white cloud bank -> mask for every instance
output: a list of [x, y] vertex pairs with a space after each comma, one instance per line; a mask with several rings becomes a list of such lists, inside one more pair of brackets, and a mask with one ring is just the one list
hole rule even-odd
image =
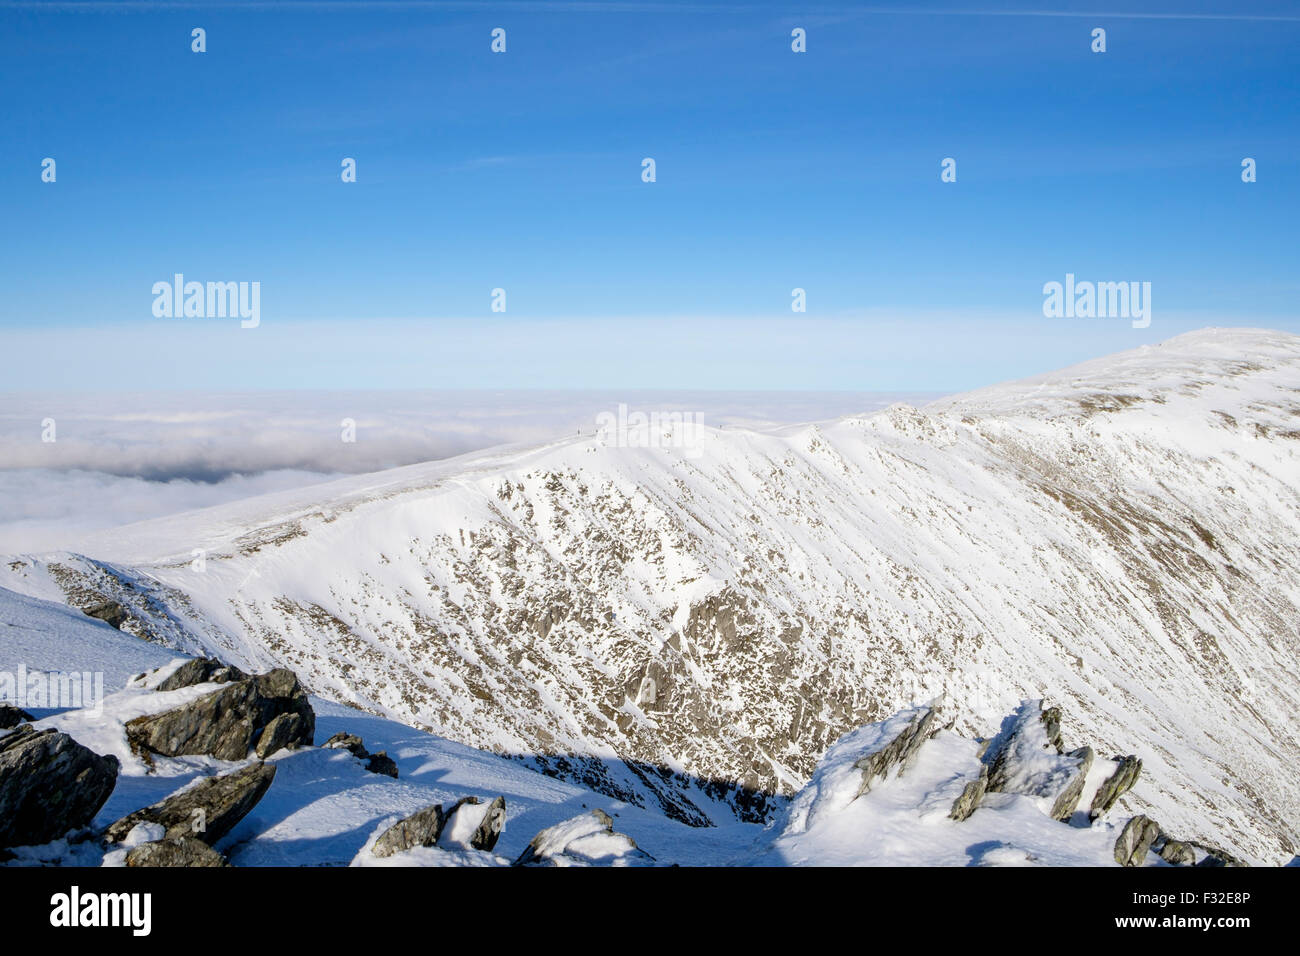
[[[501, 444], [540, 442], [595, 429], [598, 414], [616, 411], [620, 401], [635, 410], [692, 412], [706, 425], [757, 427], [827, 419], [877, 410], [895, 401], [925, 402], [934, 394], [828, 393], [427, 391], [227, 393], [0, 394], [0, 553], [73, 548], [84, 533], [326, 480], [344, 473], [359, 473], [452, 456]], [[344, 442], [344, 418], [355, 422], [355, 442]], [[54, 441], [44, 441], [52, 420]]]

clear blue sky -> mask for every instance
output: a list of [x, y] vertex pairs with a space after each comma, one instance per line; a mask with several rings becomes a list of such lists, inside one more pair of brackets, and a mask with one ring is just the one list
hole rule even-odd
[[[1300, 5], [1290, 2], [1107, 4], [1109, 15], [1033, 16], [922, 11], [980, 9], [956, 3], [911, 5], [899, 13], [852, 4], [0, 3], [0, 213], [4, 237], [0, 334], [7, 343], [2, 388], [541, 387], [960, 389], [1040, 371], [1212, 324], [1300, 329]], [[179, 271], [189, 279], [260, 281], [263, 325], [245, 331], [234, 320], [153, 318], [151, 285]], [[1041, 286], [1070, 272], [1083, 279], [1151, 281], [1154, 321], [1143, 331], [1120, 319], [1044, 319]], [[342, 157], [358, 160], [358, 183], [339, 182]], [[807, 289], [808, 313], [790, 313], [790, 289]], [[492, 288], [507, 289], [508, 313], [489, 312]], [[808, 53], [790, 52], [792, 27], [806, 28]], [[190, 52], [190, 29], [207, 29], [207, 53]], [[940, 183], [942, 158], [957, 159], [958, 182]], [[507, 53], [491, 53], [489, 31], [507, 29]], [[1258, 161], [1258, 183], [1240, 182], [1244, 156]], [[1107, 53], [1090, 52], [1091, 29], [1107, 29]], [[40, 182], [40, 161], [57, 159], [57, 183]], [[657, 183], [641, 182], [641, 159], [656, 158]]]

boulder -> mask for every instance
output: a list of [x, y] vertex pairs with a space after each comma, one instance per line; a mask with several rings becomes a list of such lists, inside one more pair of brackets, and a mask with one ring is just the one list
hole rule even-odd
[[83, 614], [104, 621], [119, 630], [129, 617], [128, 613], [121, 603], [113, 601], [102, 601], [83, 609]]
[[911, 712], [910, 717], [893, 736], [856, 761], [853, 766], [862, 771], [862, 777], [858, 797], [869, 792], [873, 784], [887, 775], [893, 767], [898, 766], [900, 774], [910, 765], [922, 744], [937, 733], [936, 714], [932, 708], [920, 707]]
[[989, 766], [988, 791], [1018, 793], [1035, 799], [1046, 813], [1059, 821], [1069, 820], [1077, 807], [1095, 753], [1087, 746], [1065, 755], [1060, 730], [1061, 713], [1058, 707], [1043, 709], [1041, 700], [1024, 701], [983, 757]]
[[366, 763], [366, 769], [373, 773], [387, 775], [395, 779], [399, 776], [397, 764], [387, 754], [385, 750], [368, 756]]
[[987, 764], [982, 764], [977, 779], [968, 782], [959, 796], [955, 801], [949, 815], [951, 819], [960, 822], [969, 818], [978, 807], [987, 790], [989, 771]]
[[1135, 784], [1142, 770], [1142, 761], [1134, 755], [1115, 757], [1118, 762], [1118, 766], [1114, 773], [1105, 780], [1098, 789], [1092, 801], [1089, 813], [1090, 819], [1095, 820], [1110, 809], [1119, 798]]
[[188, 835], [176, 838], [150, 842], [136, 846], [128, 852], [125, 861], [127, 867], [229, 867], [224, 857], [201, 840]]
[[1115, 843], [1113, 853], [1115, 861], [1122, 866], [1128, 867], [1141, 866], [1145, 861], [1148, 851], [1160, 835], [1159, 826], [1152, 820], [1144, 815], [1137, 815], [1130, 819], [1121, 832]]
[[29, 724], [24, 724], [0, 738], [0, 847], [44, 844], [87, 825], [103, 805], [115, 787], [119, 766], [116, 757], [96, 754], [66, 734], [53, 729], [36, 730]]
[[1171, 839], [1164, 839], [1155, 845], [1158, 853], [1164, 860], [1172, 865], [1194, 865], [1197, 859], [1195, 851], [1191, 845], [1182, 841]]
[[10, 704], [0, 703], [0, 730], [6, 730], [14, 728], [23, 723], [32, 722], [35, 718], [22, 709]]
[[438, 839], [438, 845], [443, 847], [491, 851], [495, 846], [506, 822], [505, 800], [500, 795], [485, 806], [477, 797], [462, 798], [447, 812], [443, 830]]
[[174, 709], [133, 719], [126, 723], [127, 738], [134, 751], [143, 755], [158, 754], [165, 756], [207, 755], [226, 760], [243, 760], [269, 723], [282, 714], [297, 714], [300, 718], [280, 730], [288, 735], [284, 740], [285, 745], [310, 745], [314, 738], [315, 716], [305, 692], [291, 670], [277, 669], [265, 674], [233, 681], [213, 692]]
[[514, 862], [513, 866], [586, 866], [597, 865], [636, 866], [653, 865], [654, 858], [640, 849], [632, 838], [613, 829], [613, 822], [609, 815], [598, 808], [590, 812], [570, 819], [539, 832]]
[[167, 692], [204, 683], [227, 683], [233, 681], [246, 679], [246, 675], [236, 667], [224, 665], [217, 658], [198, 658], [186, 662], [154, 688], [157, 692]]
[[314, 730], [314, 720], [309, 727], [307, 717], [297, 711], [277, 715], [264, 728], [255, 746], [255, 753], [261, 760], [283, 749], [292, 749], [305, 740], [310, 743]]
[[359, 736], [345, 732], [339, 732], [330, 737], [322, 746], [324, 748], [348, 750], [353, 756], [364, 760], [370, 756]]
[[173, 840], [190, 835], [210, 845], [216, 843], [253, 809], [269, 788], [276, 772], [275, 765], [256, 763], [223, 775], [204, 778], [196, 784], [183, 789], [155, 804], [132, 813], [111, 824], [105, 832], [104, 838], [109, 844], [124, 841], [136, 825], [143, 823], [155, 823], [164, 827], [166, 839]]
[[1200, 867], [1245, 867], [1250, 866], [1247, 862], [1220, 848], [1213, 845], [1195, 841], [1188, 841], [1189, 845], [1195, 849], [1205, 854], [1196, 865]]
[[433, 804], [390, 826], [376, 841], [372, 849], [373, 856], [384, 858], [418, 846], [429, 847], [435, 845], [445, 825], [446, 817], [441, 804]]

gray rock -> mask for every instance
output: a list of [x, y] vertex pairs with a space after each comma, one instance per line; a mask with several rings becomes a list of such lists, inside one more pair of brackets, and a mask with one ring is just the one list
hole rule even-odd
[[115, 787], [119, 766], [116, 757], [99, 755], [78, 743], [68, 735], [52, 729], [37, 731], [29, 724], [24, 724], [0, 738], [0, 847], [44, 844], [87, 825], [103, 805]]
[[34, 717], [23, 710], [11, 704], [0, 703], [0, 731], [15, 728], [21, 724], [33, 721]]
[[1188, 841], [1190, 846], [1206, 854], [1196, 865], [1200, 867], [1228, 867], [1234, 868], [1250, 866], [1247, 862], [1216, 846], [1196, 841]]
[[954, 803], [949, 815], [951, 819], [960, 822], [969, 818], [978, 807], [987, 790], [989, 770], [987, 764], [982, 764], [977, 778], [967, 783], [962, 792]]
[[309, 729], [306, 717], [297, 712], [278, 714], [263, 730], [255, 746], [255, 752], [259, 758], [264, 759], [282, 749], [292, 749], [305, 740], [310, 742], [314, 728]]
[[983, 758], [990, 768], [987, 791], [1017, 793], [1052, 802], [1048, 811], [1055, 820], [1068, 820], [1077, 807], [1095, 753], [1086, 746], [1065, 755], [1060, 731], [1061, 713], [1058, 707], [1043, 708], [1041, 699], [1022, 702], [1006, 730], [996, 738]]
[[354, 756], [360, 759], [366, 759], [371, 756], [364, 746], [362, 739], [358, 736], [347, 732], [339, 732], [330, 737], [322, 746], [326, 748], [347, 750]]
[[1119, 865], [1127, 867], [1141, 866], [1145, 861], [1148, 852], [1152, 845], [1160, 836], [1159, 826], [1152, 820], [1144, 815], [1137, 815], [1130, 819], [1121, 832], [1115, 843], [1113, 855], [1115, 860]]
[[397, 779], [399, 775], [397, 764], [387, 754], [385, 750], [368, 756], [366, 763], [366, 769], [373, 773], [385, 775]]
[[222, 683], [245, 679], [247, 675], [235, 667], [225, 665], [215, 658], [198, 658], [186, 662], [158, 685], [155, 690], [159, 692], [167, 692], [207, 682]]
[[1191, 845], [1182, 841], [1171, 839], [1165, 839], [1159, 846], [1157, 851], [1163, 859], [1173, 865], [1194, 865], [1196, 861], [1196, 854]]
[[869, 792], [873, 784], [886, 776], [893, 767], [900, 766], [900, 775], [912, 763], [919, 748], [938, 731], [935, 711], [929, 708], [918, 708], [915, 714], [898, 734], [886, 744], [855, 762], [854, 766], [862, 771], [862, 777], [857, 797]]
[[489, 852], [495, 847], [506, 820], [505, 801], [503, 797], [498, 796], [482, 811], [477, 810], [482, 804], [478, 798], [472, 796], [460, 799], [450, 810], [445, 812], [445, 824], [440, 840], [455, 832], [455, 825], [458, 815], [465, 813], [473, 813], [478, 821], [468, 840], [468, 847]]
[[222, 855], [197, 838], [188, 835], [139, 845], [128, 852], [125, 861], [127, 867], [228, 867], [228, 863]]
[[1142, 761], [1134, 755], [1130, 755], [1115, 758], [1120, 762], [1117, 770], [1102, 783], [1092, 801], [1089, 813], [1090, 819], [1096, 819], [1109, 810], [1122, 795], [1134, 786], [1142, 770]]
[[143, 755], [158, 754], [165, 756], [207, 755], [227, 760], [243, 760], [267, 725], [280, 714], [296, 713], [302, 718], [290, 724], [286, 745], [310, 745], [314, 738], [315, 715], [303, 690], [292, 671], [278, 668], [266, 674], [235, 681], [199, 699], [165, 712], [136, 718], [126, 723], [127, 738], [134, 751]]
[[377, 839], [372, 849], [373, 854], [378, 857], [385, 858], [418, 846], [428, 847], [435, 845], [446, 823], [446, 816], [441, 804], [433, 804], [392, 825]]
[[1069, 780], [1056, 798], [1050, 814], [1055, 820], [1068, 821], [1075, 811], [1082, 794], [1087, 775], [1095, 758], [1093, 748], [1084, 746], [1065, 756], [1078, 761], [1077, 766]]
[[103, 621], [118, 629], [128, 620], [129, 616], [126, 610], [120, 603], [113, 601], [106, 601], [83, 608], [83, 614]]
[[125, 839], [135, 826], [142, 823], [155, 823], [163, 826], [168, 841], [191, 835], [210, 845], [216, 843], [253, 809], [270, 786], [276, 771], [274, 765], [257, 763], [223, 775], [205, 778], [198, 783], [171, 795], [162, 801], [123, 817], [109, 826], [103, 835], [107, 843], [118, 843]]

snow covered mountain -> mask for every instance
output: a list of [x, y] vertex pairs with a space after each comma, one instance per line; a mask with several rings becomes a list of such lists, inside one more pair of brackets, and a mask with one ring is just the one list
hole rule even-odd
[[1092, 742], [1101, 755], [1135, 752], [1145, 760], [1144, 784], [1124, 799], [1171, 829], [1222, 844], [1259, 863], [1291, 860], [1300, 841], [1300, 668], [1300, 337], [1256, 330], [1206, 330], [1074, 368], [913, 408], [900, 405], [869, 416], [762, 432], [671, 423], [379, 472], [119, 529], [86, 541], [76, 554], [9, 557], [0, 568], [0, 586], [111, 617], [126, 631], [188, 652], [213, 654], [248, 671], [292, 667], [313, 694], [527, 762], [569, 781], [693, 825], [765, 819], [810, 779], [818, 760], [843, 733], [919, 701], [943, 699], [964, 735], [990, 736], [1023, 698], [1047, 697], [1064, 705], [1067, 737]]

